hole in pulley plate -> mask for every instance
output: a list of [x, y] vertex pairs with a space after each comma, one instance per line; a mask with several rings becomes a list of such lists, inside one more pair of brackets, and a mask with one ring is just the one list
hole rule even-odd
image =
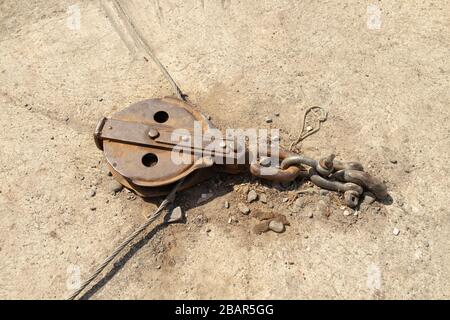
[[159, 111], [155, 113], [153, 118], [154, 118], [155, 121], [159, 123], [163, 123], [167, 121], [169, 117], [168, 113], [164, 111]]
[[158, 158], [155, 154], [151, 153], [146, 153], [142, 158], [142, 164], [147, 167], [151, 167], [157, 164], [158, 160]]

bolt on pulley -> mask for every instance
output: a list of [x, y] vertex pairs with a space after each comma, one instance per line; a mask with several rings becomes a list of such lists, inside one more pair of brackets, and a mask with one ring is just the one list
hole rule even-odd
[[362, 165], [356, 162], [341, 162], [335, 159], [333, 155], [317, 160], [279, 148], [279, 136], [261, 137], [250, 139], [241, 135], [222, 135], [214, 125], [191, 105], [178, 99], [166, 97], [162, 99], [149, 99], [131, 105], [125, 109], [114, 114], [109, 118], [102, 118], [95, 129], [94, 137], [97, 147], [103, 151], [112, 174], [123, 185], [144, 197], [160, 196], [169, 193], [174, 184], [184, 178], [181, 190], [209, 178], [217, 171], [236, 173], [250, 171], [254, 176], [275, 181], [292, 181], [299, 177], [305, 178], [322, 188], [344, 193], [344, 198], [348, 206], [355, 208], [364, 189], [371, 192], [380, 200], [387, 196], [387, 190], [385, 184], [363, 171]]

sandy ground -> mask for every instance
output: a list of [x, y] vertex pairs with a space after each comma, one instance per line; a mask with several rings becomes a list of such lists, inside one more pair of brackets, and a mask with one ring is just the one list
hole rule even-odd
[[[107, 269], [83, 298], [103, 299], [208, 298], [341, 299], [450, 298], [449, 122], [450, 118], [450, 5], [444, 1], [348, 1], [309, 1], [159, 0], [121, 2], [152, 49], [194, 103], [222, 129], [243, 127], [280, 128], [286, 145], [297, 135], [300, 119], [307, 105], [320, 105], [329, 111], [329, 118], [320, 132], [304, 141], [301, 151], [316, 158], [334, 152], [344, 160], [360, 160], [372, 173], [387, 180], [393, 204], [374, 204], [361, 210], [358, 216], [344, 216], [337, 197], [319, 196], [318, 190], [299, 196], [300, 209], [281, 199], [296, 197], [295, 189], [276, 189], [248, 176], [232, 177], [224, 175], [182, 193], [177, 202], [186, 210], [188, 223], [158, 227], [127, 248], [115, 264]], [[99, 1], [20, 1], [0, 0], [0, 106], [0, 299], [65, 298], [79, 270], [82, 279], [156, 207], [124, 191], [112, 196], [103, 154], [94, 146], [92, 134], [98, 119], [137, 101], [172, 94], [170, 86], [150, 59], [147, 63], [131, 39], [120, 35]], [[252, 231], [257, 219], [239, 214], [236, 203], [245, 200], [245, 188], [266, 194], [274, 209], [258, 201], [248, 207], [286, 214], [291, 224], [284, 233], [255, 235]], [[215, 195], [208, 203], [197, 205], [197, 198], [211, 190]], [[330, 216], [323, 215], [320, 199], [329, 204]], [[264, 118], [279, 111], [272, 124], [265, 123]], [[226, 200], [232, 205], [228, 210], [223, 207]], [[227, 223], [233, 215], [239, 222]], [[398, 236], [393, 235], [393, 228], [401, 230]]]

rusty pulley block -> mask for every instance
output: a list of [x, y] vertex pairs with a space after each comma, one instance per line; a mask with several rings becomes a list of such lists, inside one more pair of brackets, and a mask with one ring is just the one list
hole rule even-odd
[[174, 98], [146, 100], [133, 104], [127, 108], [114, 114], [109, 118], [101, 119], [94, 134], [96, 144], [104, 153], [112, 174], [120, 183], [143, 197], [150, 197], [168, 194], [177, 182], [184, 178], [181, 190], [207, 179], [217, 171], [236, 173], [250, 171], [253, 175], [266, 179], [277, 181], [292, 181], [299, 177], [310, 179], [314, 184], [326, 189], [343, 192], [347, 205], [354, 207], [358, 204], [359, 198], [364, 190], [372, 192], [379, 200], [387, 196], [386, 186], [377, 179], [364, 172], [361, 164], [354, 162], [344, 163], [336, 160], [332, 155], [317, 161], [279, 148], [279, 137], [275, 135], [256, 138], [257, 148], [250, 140], [248, 136], [221, 134], [209, 120], [188, 103]]

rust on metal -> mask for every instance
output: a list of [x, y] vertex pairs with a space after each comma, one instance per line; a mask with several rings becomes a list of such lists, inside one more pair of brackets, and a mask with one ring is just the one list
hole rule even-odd
[[[113, 176], [123, 185], [144, 197], [166, 195], [180, 179], [184, 178], [181, 190], [211, 177], [215, 172], [220, 171], [236, 174], [247, 171], [257, 177], [274, 181], [287, 182], [300, 178], [307, 178], [319, 187], [344, 193], [344, 198], [348, 206], [355, 207], [364, 190], [370, 190], [379, 200], [387, 196], [387, 188], [382, 182], [368, 174], [359, 162], [343, 162], [336, 160], [334, 155], [317, 160], [282, 149], [278, 150], [278, 157], [272, 160], [270, 145], [279, 141], [278, 137], [262, 141], [268, 152], [263, 158], [254, 152], [246, 142], [240, 144], [237, 137], [215, 138], [205, 139], [202, 133], [217, 130], [212, 123], [192, 106], [186, 102], [175, 98], [166, 97], [162, 99], [150, 99], [136, 103], [114, 114], [109, 118], [102, 118], [95, 129], [94, 138], [97, 147], [103, 151]], [[173, 160], [173, 151], [183, 151], [188, 161], [178, 162]]]

